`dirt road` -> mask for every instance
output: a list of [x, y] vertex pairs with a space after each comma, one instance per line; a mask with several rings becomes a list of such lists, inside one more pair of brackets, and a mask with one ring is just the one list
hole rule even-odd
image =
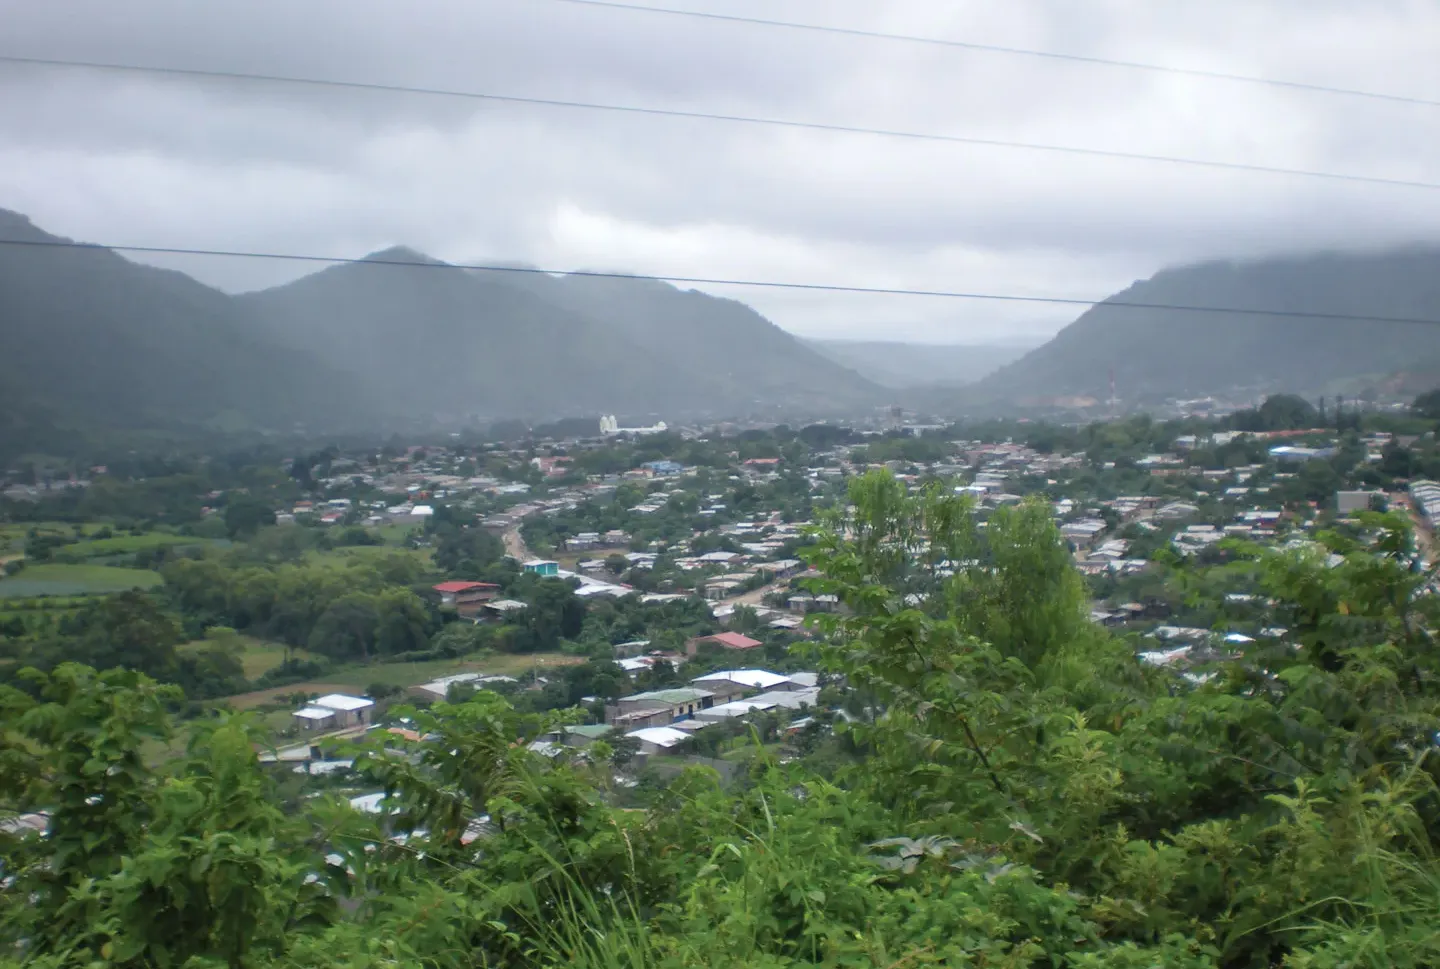
[[1406, 511], [1412, 520], [1414, 536], [1418, 550], [1427, 562], [1435, 562], [1435, 538], [1423, 516], [1414, 506], [1408, 495], [1402, 492], [1392, 492], [1386, 496], [1392, 508], [1400, 507]]
[[506, 553], [522, 563], [531, 560], [533, 557], [524, 540], [518, 526], [503, 532], [502, 539]]

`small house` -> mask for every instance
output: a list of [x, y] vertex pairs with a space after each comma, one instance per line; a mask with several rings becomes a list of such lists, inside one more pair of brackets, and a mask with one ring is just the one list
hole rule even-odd
[[723, 632], [717, 634], [692, 638], [686, 644], [687, 655], [694, 656], [701, 645], [710, 644], [718, 645], [728, 649], [746, 650], [762, 646], [762, 642], [736, 632]]
[[463, 618], [473, 619], [481, 613], [485, 603], [492, 601], [498, 593], [500, 588], [498, 584], [466, 581], [450, 581], [437, 584], [432, 587], [441, 597], [442, 606], [452, 607]]
[[296, 724], [300, 729], [308, 731], [338, 729], [364, 725], [368, 720], [370, 711], [375, 705], [372, 699], [341, 694], [329, 694], [316, 699], [293, 715]]
[[690, 733], [667, 726], [652, 726], [629, 731], [626, 736], [636, 738], [640, 743], [640, 753], [650, 755], [667, 753], [690, 738]]

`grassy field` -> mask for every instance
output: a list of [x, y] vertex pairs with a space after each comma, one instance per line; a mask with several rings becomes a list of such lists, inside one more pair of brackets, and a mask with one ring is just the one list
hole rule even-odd
[[428, 568], [430, 564], [431, 549], [405, 549], [394, 546], [348, 546], [326, 551], [312, 551], [307, 554], [307, 561], [313, 564], [322, 564], [340, 567], [377, 560], [396, 555], [412, 557], [423, 566]]
[[[285, 662], [285, 643], [236, 634], [232, 639], [228, 638], [217, 641], [213, 639], [194, 639], [180, 647], [181, 651], [195, 651], [217, 645], [227, 645], [231, 642], [240, 647], [240, 665], [245, 671], [245, 680], [251, 680]], [[292, 649], [288, 653], [294, 659], [311, 659], [312, 655], [304, 649]]]
[[[233, 641], [241, 646], [240, 658], [245, 678], [252, 680], [271, 669], [280, 666], [285, 659], [286, 649], [284, 644], [243, 635], [235, 635]], [[216, 645], [216, 642], [209, 639], [199, 639], [186, 644], [180, 648], [186, 650], [198, 650]], [[297, 660], [309, 659], [312, 655], [303, 649], [290, 649], [290, 655]]]
[[[75, 526], [71, 523], [57, 522], [17, 522], [13, 523], [0, 524], [0, 544], [17, 541], [22, 544], [32, 529], [43, 535], [73, 535]], [[104, 526], [100, 523], [84, 523], [79, 526], [85, 535], [94, 533]]]
[[274, 701], [281, 694], [342, 692], [355, 694], [361, 692], [372, 683], [382, 682], [402, 687], [414, 686], [443, 676], [464, 672], [482, 672], [487, 674], [516, 676], [537, 668], [541, 670], [583, 662], [582, 658], [556, 653], [493, 656], [480, 660], [442, 660], [412, 663], [385, 663], [344, 668], [330, 673], [316, 680], [242, 694], [227, 699], [234, 709], [248, 709]]
[[[282, 644], [246, 637], [241, 637], [246, 645], [240, 657], [246, 678], [252, 680], [269, 670], [281, 665], [286, 655], [286, 647]], [[305, 650], [292, 650], [297, 659], [308, 658]]]
[[[112, 560], [163, 547], [194, 547], [212, 545], [229, 545], [228, 541], [181, 535], [166, 531], [153, 531], [138, 535], [125, 533], [97, 539], [89, 538], [106, 526], [100, 523], [86, 523], [80, 527], [85, 539], [54, 548], [53, 555], [56, 564], [119, 564]], [[43, 522], [0, 525], [0, 562], [22, 557], [29, 534], [33, 529], [38, 535], [75, 539], [75, 527], [66, 523]]]
[[82, 554], [88, 557], [130, 553], [159, 547], [174, 546], [200, 546], [214, 544], [215, 540], [173, 534], [162, 532], [149, 532], [141, 535], [122, 535], [80, 543], [56, 552], [62, 551]]
[[151, 588], [162, 583], [162, 577], [154, 571], [85, 564], [55, 564], [44, 563], [29, 566], [13, 577], [0, 579], [0, 599], [40, 596], [74, 596], [124, 591], [135, 588]]
[[413, 532], [418, 535], [422, 530], [422, 526], [418, 524], [406, 523], [390, 523], [371, 529], [381, 537], [387, 546], [402, 546], [409, 535]]

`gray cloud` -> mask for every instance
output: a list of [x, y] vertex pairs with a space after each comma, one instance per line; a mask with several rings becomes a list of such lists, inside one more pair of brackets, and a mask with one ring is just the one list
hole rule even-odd
[[[1098, 297], [1176, 262], [1302, 249], [1440, 240], [1440, 192], [909, 140], [297, 86], [9, 66], [0, 70], [0, 202], [55, 232], [102, 242], [353, 255], [401, 242], [451, 260], [914, 288]], [[246, 0], [0, 2], [0, 53], [320, 77], [821, 121], [1440, 181], [1440, 110], [1187, 77], [601, 9], [547, 0]], [[1405, 0], [1179, 4], [1121, 0], [870, 4], [857, 0], [795, 0], [786, 18], [1440, 97], [1440, 7]], [[1075, 311], [1036, 305], [723, 288], [798, 333], [961, 341], [1051, 332]], [[184, 258], [164, 261], [228, 289], [256, 287], [295, 276], [309, 267], [271, 261]], [[690, 0], [696, 8], [776, 17], [773, 3]]]

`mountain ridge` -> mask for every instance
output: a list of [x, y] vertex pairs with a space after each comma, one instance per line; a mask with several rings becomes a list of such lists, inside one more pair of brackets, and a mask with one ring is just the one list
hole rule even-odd
[[256, 423], [287, 427], [305, 415], [328, 422], [364, 409], [353, 402], [331, 409], [341, 378], [318, 360], [304, 354], [277, 357], [232, 297], [176, 271], [135, 263], [106, 248], [70, 246], [70, 240], [44, 232], [18, 213], [0, 212], [0, 238], [41, 245], [0, 245], [0, 375], [11, 397], [28, 401], [60, 423], [81, 423], [99, 427], [196, 426], [248, 412]]
[[[1111, 371], [1120, 397], [1131, 402], [1228, 393], [1315, 392], [1339, 380], [1366, 374], [1389, 374], [1403, 369], [1418, 356], [1440, 356], [1440, 328], [1365, 322], [1375, 317], [1440, 319], [1440, 245], [1416, 244], [1391, 249], [1354, 252], [1326, 251], [1243, 260], [1216, 260], [1164, 269], [1094, 305], [1044, 344], [972, 385], [966, 400], [991, 402], [1064, 396], [1108, 397]], [[1127, 307], [1117, 303], [1236, 308], [1234, 312], [1196, 312], [1179, 308]], [[1336, 320], [1325, 316], [1350, 315], [1354, 320]]]
[[361, 429], [513, 418], [540, 419], [603, 413], [736, 416], [789, 407], [824, 412], [871, 407], [885, 398], [880, 388], [824, 358], [744, 304], [645, 280], [598, 280], [533, 273], [472, 273], [407, 246], [391, 246], [354, 261], [331, 265], [278, 287], [230, 295], [178, 271], [136, 262], [114, 251], [49, 234], [19, 213], [1, 210], [0, 253], [0, 392], [11, 408], [0, 434], [31, 442], [65, 426], [105, 429], [243, 427], [260, 431]]

